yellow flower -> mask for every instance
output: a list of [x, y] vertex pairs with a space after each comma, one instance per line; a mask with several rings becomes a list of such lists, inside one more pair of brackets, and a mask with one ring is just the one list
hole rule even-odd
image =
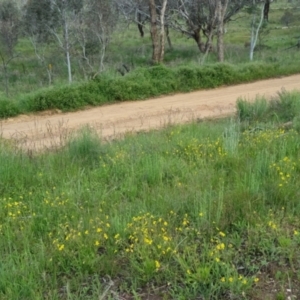
[[221, 282], [225, 282], [226, 281], [225, 277], [222, 277], [221, 280]]
[[62, 251], [64, 248], [65, 247], [64, 244], [61, 244], [58, 248], [59, 251]]
[[155, 264], [157, 271], [160, 267], [160, 265], [159, 261], [155, 260]]
[[225, 249], [225, 245], [226, 244], [223, 243], [219, 244], [216, 246], [217, 250], [221, 250]]
[[144, 241], [146, 244], [151, 245], [152, 244], [152, 240], [145, 237], [144, 240]]
[[254, 277], [254, 281], [256, 284], [259, 280], [260, 279], [256, 277], [255, 279]]
[[229, 282], [233, 282], [233, 278], [231, 277], [227, 280], [229, 280]]
[[97, 246], [101, 245], [100, 244], [100, 242], [99, 241], [95, 241], [94, 245]]

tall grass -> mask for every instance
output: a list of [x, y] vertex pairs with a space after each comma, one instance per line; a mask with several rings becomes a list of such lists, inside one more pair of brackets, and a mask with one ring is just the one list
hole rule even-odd
[[[279, 123], [265, 117], [259, 130], [253, 130], [250, 117], [246, 120], [223, 120], [171, 127], [159, 132], [153, 132], [127, 137], [123, 140], [103, 144], [91, 129], [85, 128], [62, 149], [55, 152], [39, 154], [27, 154], [4, 143], [0, 143], [0, 249], [1, 255], [0, 284], [0, 299], [110, 299], [127, 298], [146, 299], [150, 294], [162, 299], [265, 299], [260, 290], [271, 292], [274, 299], [291, 287], [296, 294], [298, 288], [300, 231], [298, 183], [300, 179], [299, 134], [294, 129], [283, 129]], [[268, 278], [284, 288], [280, 290], [268, 289]]]

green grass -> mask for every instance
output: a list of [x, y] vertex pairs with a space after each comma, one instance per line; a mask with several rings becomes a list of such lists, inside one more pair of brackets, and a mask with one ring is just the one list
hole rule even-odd
[[[16, 50], [17, 57], [9, 64], [9, 93], [8, 98], [17, 102], [21, 99], [30, 98], [37, 92], [43, 93], [48, 84], [47, 65], [52, 64], [52, 85], [58, 89], [62, 85], [67, 85], [67, 73], [64, 55], [55, 42], [48, 44], [45, 50], [45, 60], [44, 64], [38, 61], [30, 42], [26, 37], [20, 37]], [[300, 9], [293, 9], [294, 19], [289, 29], [282, 29], [281, 18], [285, 11], [284, 7], [295, 5], [280, 1], [271, 3], [270, 20], [266, 29], [268, 33], [261, 39], [254, 56], [255, 62], [275, 63], [285, 66], [286, 70], [291, 69], [287, 73], [299, 72], [299, 68], [295, 62], [299, 61], [299, 53], [296, 49], [284, 50], [297, 42], [296, 38], [299, 34], [299, 28], [292, 26], [299, 26], [300, 14]], [[104, 63], [106, 73], [113, 77], [120, 75], [118, 71], [124, 63], [132, 72], [137, 68], [148, 68], [151, 64], [151, 55], [152, 47], [149, 29], [146, 25], [144, 38], [140, 38], [137, 26], [127, 24], [120, 21], [112, 37], [108, 47]], [[203, 63], [203, 55], [198, 50], [195, 42], [191, 39], [182, 34], [170, 29], [170, 36], [174, 49], [170, 49], [166, 44], [165, 66], [174, 68], [186, 66], [199, 67], [216, 63], [217, 59], [216, 51], [210, 53]], [[243, 45], [250, 41], [250, 17], [242, 10], [234, 19], [228, 23], [225, 37], [225, 61], [233, 65], [244, 64], [249, 61], [249, 49]], [[82, 68], [82, 62], [78, 55], [80, 48], [73, 49], [71, 53], [74, 87], [81, 83], [95, 74], [86, 65], [86, 73]], [[0, 71], [0, 84], [4, 92], [4, 79]], [[90, 57], [96, 66], [97, 57]], [[0, 99], [5, 100], [4, 94], [0, 93]], [[6, 115], [5, 110], [0, 115]]]
[[123, 77], [107, 73], [100, 75], [93, 80], [87, 82], [44, 89], [28, 95], [24, 95], [14, 102], [5, 98], [0, 101], [0, 118], [10, 117], [20, 113], [24, 113], [40, 111], [51, 109], [59, 109], [64, 111], [68, 111], [81, 109], [87, 106], [93, 106], [110, 103], [118, 101], [137, 100], [147, 99], [152, 97], [180, 92], [187, 92], [195, 90], [213, 88], [224, 85], [228, 85], [252, 81], [269, 78], [280, 75], [287, 75], [299, 72], [299, 67], [295, 63], [292, 57], [289, 63], [281, 64], [280, 58], [273, 62], [259, 62], [234, 65], [226, 63], [222, 64], [218, 63], [202, 66], [194, 66], [190, 65], [171, 68], [163, 65], [145, 68], [138, 68]]
[[62, 149], [53, 152], [38, 154], [16, 150], [13, 144], [0, 142], [0, 265], [0, 298], [4, 300], [19, 299], [114, 299], [122, 298], [147, 299], [149, 294], [164, 299], [280, 299], [288, 296], [287, 288], [299, 294], [300, 264], [300, 211], [298, 183], [300, 179], [299, 135], [296, 129], [283, 127], [282, 123], [295, 120], [300, 114], [298, 109], [300, 100], [299, 93], [279, 94], [271, 109], [261, 98], [252, 105], [238, 102], [238, 118], [170, 127], [160, 131], [128, 136], [123, 140], [103, 144], [92, 130], [85, 128]]

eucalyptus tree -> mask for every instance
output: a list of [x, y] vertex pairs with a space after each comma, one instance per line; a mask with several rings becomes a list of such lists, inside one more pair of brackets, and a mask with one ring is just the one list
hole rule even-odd
[[224, 59], [224, 50], [223, 43], [224, 27], [231, 19], [235, 15], [248, 3], [249, 0], [178, 0], [176, 6], [173, 10], [171, 25], [174, 29], [179, 31], [189, 37], [194, 39], [199, 49], [202, 53], [206, 53], [212, 49], [212, 41], [214, 36], [217, 35], [218, 39], [218, 56], [221, 61]]
[[16, 56], [15, 51], [15, 47], [18, 41], [19, 33], [20, 17], [20, 13], [15, 3], [9, 0], [5, 0], [7, 1], [0, 2], [0, 58], [4, 76], [5, 90], [7, 96], [9, 92], [8, 67], [10, 63]]
[[[74, 32], [78, 44], [80, 49], [80, 58], [84, 61], [86, 66], [88, 66], [90, 72], [94, 76], [103, 71], [104, 69], [104, 62], [108, 46], [111, 40], [112, 34], [118, 25], [119, 15], [117, 8], [111, 0], [85, 0], [85, 1], [81, 16]], [[82, 69], [86, 68], [82, 64]], [[88, 73], [84, 70], [85, 74]]]
[[127, 21], [133, 22], [137, 24], [142, 38], [144, 35], [144, 31], [143, 29], [146, 22], [149, 22], [151, 38], [152, 42], [152, 63], [156, 64], [163, 62], [165, 49], [165, 38], [166, 34], [165, 32], [168, 25], [167, 19], [169, 12], [169, 5], [170, 0], [116, 0], [119, 9]]
[[52, 83], [52, 62], [48, 61], [49, 51], [49, 44], [54, 41], [53, 37], [52, 32], [56, 30], [60, 30], [59, 16], [55, 8], [49, 0], [30, 0], [23, 6], [22, 31], [23, 33], [30, 41], [40, 65], [46, 70], [48, 78], [48, 84], [51, 85]]
[[83, 7], [83, 0], [49, 0], [54, 11], [57, 16], [57, 22], [58, 26], [51, 28], [48, 26], [49, 31], [54, 35], [57, 41], [59, 46], [64, 53], [66, 61], [68, 73], [68, 80], [70, 84], [72, 81], [72, 75], [71, 54], [71, 50], [75, 43], [73, 38], [74, 36], [70, 34], [74, 27], [78, 18], [79, 14]]
[[148, 0], [115, 0], [116, 6], [123, 16], [128, 23], [135, 23], [137, 26], [141, 37], [144, 37], [144, 27], [146, 22], [149, 21], [150, 17]]
[[251, 61], [253, 60], [254, 52], [258, 39], [260, 30], [261, 30], [264, 21], [265, 11], [265, 3], [257, 0], [252, 0], [252, 2], [250, 6], [249, 4], [248, 11], [250, 15], [251, 13], [251, 30], [250, 47], [250, 51], [249, 56]]

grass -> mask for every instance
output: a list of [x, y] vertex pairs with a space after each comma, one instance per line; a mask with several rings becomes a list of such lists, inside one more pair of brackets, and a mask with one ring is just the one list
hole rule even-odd
[[291, 59], [289, 64], [283, 64], [279, 59], [274, 62], [258, 62], [235, 65], [226, 63], [222, 64], [218, 63], [202, 66], [183, 66], [171, 68], [162, 65], [145, 68], [138, 68], [131, 72], [125, 76], [116, 76], [108, 73], [100, 75], [93, 80], [80, 84], [64, 85], [54, 88], [49, 88], [24, 96], [17, 101], [12, 101], [8, 99], [4, 99], [0, 101], [0, 118], [5, 118], [22, 113], [34, 112], [52, 109], [59, 109], [65, 111], [77, 110], [87, 106], [95, 106], [119, 101], [136, 100], [140, 100], [166, 94], [170, 94], [178, 92], [187, 92], [200, 89], [206, 89], [221, 86], [264, 79], [280, 75], [287, 75], [299, 72], [298, 66], [294, 63], [294, 59]]
[[[17, 57], [9, 64], [9, 93], [8, 97], [4, 95], [4, 79], [0, 73], [0, 82], [3, 92], [0, 92], [0, 118], [8, 117], [37, 110], [56, 108], [66, 110], [79, 109], [87, 105], [98, 105], [111, 101], [141, 99], [163, 94], [204, 88], [199, 80], [190, 87], [188, 78], [181, 78], [181, 69], [193, 69], [192, 73], [199, 73], [203, 67], [220, 73], [220, 77], [224, 75], [218, 66], [213, 66], [217, 61], [216, 52], [211, 52], [203, 63], [203, 55], [198, 50], [195, 42], [183, 35], [170, 29], [170, 35], [174, 49], [170, 49], [166, 44], [165, 65], [174, 80], [167, 82], [170, 87], [158, 88], [154, 91], [138, 75], [145, 74], [151, 67], [151, 53], [152, 49], [149, 29], [146, 25], [144, 38], [140, 38], [137, 27], [133, 25], [128, 26], [120, 21], [108, 47], [105, 62], [105, 72], [100, 76], [104, 83], [111, 86], [107, 89], [99, 83], [96, 87], [94, 82], [86, 80], [90, 75], [87, 68], [84, 76], [81, 60], [74, 54], [78, 49], [71, 55], [74, 84], [70, 87], [67, 83], [67, 74], [64, 56], [55, 43], [50, 43], [45, 51], [45, 60], [44, 64], [38, 61], [29, 41], [26, 37], [21, 37], [16, 47]], [[293, 9], [294, 18], [290, 28], [282, 29], [281, 17], [285, 13], [287, 4], [281, 0], [271, 5], [269, 23], [260, 39], [259, 44], [254, 56], [255, 60], [254, 65], [260, 65], [258, 69], [252, 71], [250, 78], [244, 78], [243, 72], [248, 73], [248, 68], [252, 69], [251, 65], [246, 66], [249, 59], [249, 49], [244, 45], [250, 41], [250, 34], [249, 15], [244, 11], [240, 12], [235, 19], [227, 24], [227, 32], [225, 36], [225, 61], [230, 67], [234, 73], [234, 80], [227, 80], [220, 82], [214, 78], [212, 86], [205, 85], [205, 88], [214, 86], [285, 75], [299, 73], [299, 51], [295, 48], [285, 50], [296, 44], [299, 28], [295, 27], [299, 25], [299, 9]], [[52, 84], [50, 88], [47, 70], [50, 63], [52, 67]], [[123, 64], [131, 71], [122, 79], [119, 70], [125, 71]], [[91, 62], [98, 59], [91, 57]], [[264, 68], [264, 76], [260, 73]], [[180, 80], [176, 80], [179, 74]], [[119, 85], [122, 89], [118, 90]], [[151, 93], [146, 92], [150, 89]]]
[[[299, 294], [300, 264], [300, 211], [298, 183], [300, 179], [299, 134], [296, 129], [300, 97], [299, 93], [282, 93], [269, 105], [260, 98], [252, 106], [240, 100], [238, 104], [238, 118], [170, 127], [158, 132], [145, 133], [104, 144], [91, 129], [85, 128], [62, 149], [53, 152], [37, 154], [16, 150], [12, 144], [0, 142], [0, 253], [0, 299], [147, 299], [151, 296], [162, 299], [280, 299]], [[295, 123], [288, 128], [282, 125], [288, 121]]]

